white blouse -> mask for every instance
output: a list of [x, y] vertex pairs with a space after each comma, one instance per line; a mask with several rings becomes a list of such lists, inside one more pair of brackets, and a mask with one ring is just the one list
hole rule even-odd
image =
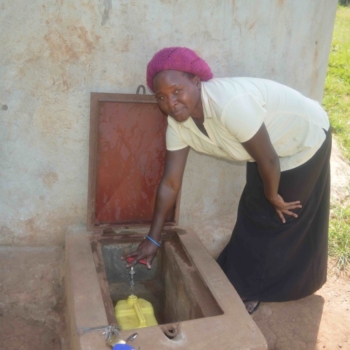
[[167, 149], [171, 151], [179, 150], [189, 146], [202, 153], [233, 160], [244, 161], [254, 161], [241, 144], [252, 138], [264, 122], [272, 144], [280, 159], [281, 171], [292, 169], [304, 163], [312, 157], [320, 147], [325, 139], [325, 130], [329, 130], [329, 122], [327, 114], [318, 102], [304, 96], [295, 90], [270, 80], [254, 78], [216, 78], [202, 84], [201, 94], [204, 113], [204, 125], [209, 137], [205, 136], [198, 128], [191, 117], [181, 124], [168, 115], [168, 125], [166, 135]]

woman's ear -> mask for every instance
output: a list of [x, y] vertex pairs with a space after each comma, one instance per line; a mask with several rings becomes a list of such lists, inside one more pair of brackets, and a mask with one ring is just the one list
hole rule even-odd
[[200, 89], [201, 89], [201, 81], [198, 75], [196, 75], [192, 78], [194, 79], [192, 80], [196, 86]]

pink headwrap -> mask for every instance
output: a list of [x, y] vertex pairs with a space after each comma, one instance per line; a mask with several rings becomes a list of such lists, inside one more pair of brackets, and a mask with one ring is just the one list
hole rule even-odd
[[198, 76], [203, 81], [207, 81], [213, 77], [211, 70], [207, 63], [194, 52], [190, 49], [183, 47], [168, 47], [170, 48], [165, 48], [157, 52], [150, 61], [147, 66], [147, 84], [150, 89], [154, 92], [153, 85], [153, 80], [156, 74], [161, 71], [166, 70], [174, 70], [181, 71], [194, 74]]

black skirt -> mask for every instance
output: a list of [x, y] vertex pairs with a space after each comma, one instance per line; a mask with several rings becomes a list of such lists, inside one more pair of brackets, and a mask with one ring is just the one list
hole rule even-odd
[[273, 207], [264, 196], [262, 180], [259, 175], [256, 163], [247, 163], [247, 181], [239, 203], [237, 219], [230, 241], [218, 258], [218, 262], [237, 291], [242, 299], [258, 300], [263, 302], [284, 301], [299, 299], [312, 294], [326, 282], [327, 270], [329, 210], [330, 200], [330, 172], [331, 132], [329, 131], [322, 146], [310, 160], [298, 167], [281, 173], [280, 183], [278, 192], [286, 202], [300, 200], [303, 207], [297, 210], [298, 218], [293, 218], [285, 214], [286, 224], [282, 223]]

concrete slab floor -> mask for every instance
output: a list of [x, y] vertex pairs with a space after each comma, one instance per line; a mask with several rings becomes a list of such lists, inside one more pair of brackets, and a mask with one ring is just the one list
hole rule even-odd
[[62, 270], [64, 258], [64, 247], [32, 248], [0, 247], [0, 350], [12, 350], [16, 349], [27, 350], [68, 350], [68, 346], [65, 333], [63, 278]]

